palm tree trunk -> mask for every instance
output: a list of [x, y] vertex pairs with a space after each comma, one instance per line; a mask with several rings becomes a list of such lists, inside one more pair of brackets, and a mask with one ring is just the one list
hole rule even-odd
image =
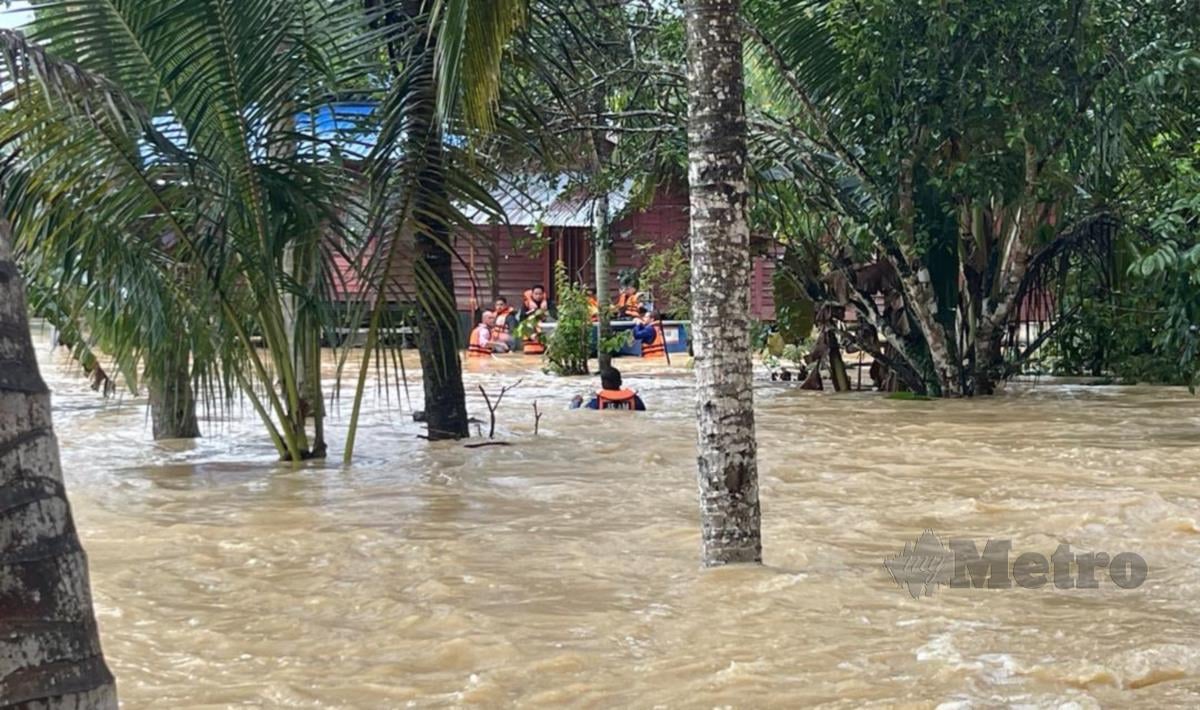
[[[417, 311], [418, 344], [422, 366], [428, 438], [432, 440], [466, 438], [469, 433], [459, 351], [460, 341], [455, 295], [449, 227], [443, 216], [449, 204], [445, 170], [445, 154], [442, 131], [436, 117], [437, 98], [434, 74], [436, 37], [430, 37], [417, 60], [421, 63], [413, 79], [413, 114], [409, 123], [413, 154], [421, 161], [412, 208], [415, 223], [416, 285], [422, 292]], [[424, 35], [428, 30], [428, 10], [420, 0], [410, 0], [410, 16], [426, 18], [419, 25]]]
[[[589, 135], [592, 143], [591, 177], [592, 183], [601, 187], [595, 191], [592, 238], [594, 249], [596, 299], [599, 307], [597, 331], [597, 352], [599, 371], [611, 368], [612, 354], [604, 351], [602, 342], [612, 334], [608, 306], [610, 301], [607, 289], [611, 259], [611, 209], [607, 177], [604, 173], [611, 159], [612, 147], [604, 131], [592, 130]], [[603, 125], [604, 99], [604, 86], [597, 87], [593, 102], [596, 125]]]
[[185, 348], [181, 353], [175, 353], [169, 362], [157, 363], [147, 370], [147, 383], [154, 440], [196, 438], [200, 436], [195, 409], [196, 405], [189, 369], [189, 354]]
[[739, 0], [689, 0], [685, 5], [688, 44], [689, 166], [691, 233], [692, 300], [698, 428], [698, 469], [704, 565], [761, 562], [761, 541], [753, 403], [753, 370], [749, 331], [751, 264], [747, 215], [746, 132]]
[[606, 190], [597, 194], [594, 202], [593, 232], [596, 290], [596, 298], [598, 306], [597, 335], [597, 353], [599, 370], [603, 371], [611, 366], [612, 354], [606, 351], [603, 346], [604, 341], [611, 334], [610, 317], [608, 310], [609, 297], [607, 289], [610, 265], [610, 206], [608, 193]]
[[64, 487], [57, 444], [52, 428], [49, 391], [39, 373], [30, 336], [24, 294], [13, 258], [6, 224], [0, 222], [0, 706], [51, 708], [117, 708], [115, 684], [103, 658], [92, 606], [86, 559], [75, 530]]

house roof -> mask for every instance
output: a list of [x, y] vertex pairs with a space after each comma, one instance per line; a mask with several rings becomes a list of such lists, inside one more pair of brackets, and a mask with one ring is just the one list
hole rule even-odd
[[[593, 201], [576, 178], [566, 173], [553, 176], [533, 178], [522, 176], [512, 176], [501, 179], [489, 192], [501, 209], [507, 223], [521, 226], [576, 227], [590, 228], [593, 223]], [[627, 181], [609, 194], [610, 214], [617, 215], [624, 211], [629, 204], [633, 181]], [[464, 215], [476, 224], [484, 224], [497, 221], [494, 216], [478, 208], [464, 209]]]
[[[549, 176], [506, 175], [500, 178], [488, 192], [502, 210], [502, 220], [489, 211], [474, 206], [466, 207], [463, 212], [475, 224], [502, 222], [519, 226], [577, 227], [588, 228], [593, 224], [593, 201], [582, 185], [581, 176], [563, 173]], [[321, 158], [327, 158], [337, 151], [342, 158], [351, 161], [365, 160], [376, 147], [380, 132], [376, 101], [340, 101], [321, 106], [311, 111], [298, 113], [295, 118], [295, 129], [301, 151], [311, 151]], [[175, 148], [186, 151], [189, 141], [186, 128], [174, 116], [166, 115], [153, 119], [154, 127]], [[625, 211], [629, 204], [633, 186], [632, 181], [628, 180], [610, 193], [610, 213], [615, 216]], [[462, 136], [449, 135], [444, 138], [447, 145], [461, 147], [465, 142]], [[143, 144], [143, 157], [150, 161], [154, 160], [154, 149], [149, 144]], [[266, 153], [262, 145], [255, 148], [259, 158]]]

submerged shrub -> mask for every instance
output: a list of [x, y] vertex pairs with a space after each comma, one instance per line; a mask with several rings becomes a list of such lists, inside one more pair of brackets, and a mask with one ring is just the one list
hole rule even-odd
[[546, 342], [546, 358], [549, 371], [561, 375], [589, 375], [588, 360], [591, 349], [589, 339], [592, 327], [586, 292], [582, 286], [572, 283], [568, 276], [566, 266], [562, 261], [557, 261], [555, 269], [555, 278], [558, 316], [554, 330]]

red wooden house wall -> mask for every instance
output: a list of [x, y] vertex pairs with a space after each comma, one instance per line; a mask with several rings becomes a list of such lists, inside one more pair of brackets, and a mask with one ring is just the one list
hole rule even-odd
[[[462, 260], [455, 264], [456, 294], [459, 311], [469, 312], [489, 306], [496, 294], [504, 296], [512, 303], [520, 299], [523, 292], [537, 282], [544, 285], [553, 293], [553, 264], [561, 259], [574, 279], [587, 284], [594, 284], [594, 256], [590, 240], [591, 228], [574, 226], [543, 226], [544, 247], [540, 253], [531, 257], [517, 242], [529, 243], [528, 226], [488, 226], [482, 228], [483, 235], [474, 237], [460, 235], [457, 245]], [[633, 210], [612, 225], [613, 247], [612, 262], [609, 274], [608, 293], [615, 298], [620, 270], [641, 268], [649, 255], [670, 247], [687, 237], [689, 229], [687, 191], [669, 188], [662, 190], [645, 210]], [[773, 276], [775, 260], [771, 254], [755, 256], [749, 305], [753, 317], [760, 320], [774, 320]]]
[[[524, 291], [536, 284], [544, 284], [553, 293], [554, 264], [561, 259], [574, 279], [587, 284], [594, 284], [594, 255], [590, 240], [590, 228], [581, 226], [546, 226], [540, 239], [534, 239], [527, 225], [498, 226], [482, 224], [475, 232], [456, 234], [454, 246], [457, 254], [452, 266], [455, 279], [455, 297], [458, 310], [473, 319], [478, 310], [490, 307], [496, 296], [505, 296], [512, 305], [518, 305]], [[661, 191], [646, 209], [631, 211], [612, 225], [613, 247], [608, 292], [615, 300], [620, 270], [641, 268], [649, 255], [668, 248], [686, 238], [689, 230], [688, 197], [685, 190], [668, 188]], [[773, 286], [774, 258], [767, 254], [755, 257], [749, 305], [753, 317], [760, 320], [774, 320]], [[392, 269], [394, 300], [409, 301], [413, 286], [411, 248], [404, 248]], [[338, 255], [333, 261], [347, 282], [341, 297], [349, 299], [361, 294], [362, 290], [345, 260]], [[536, 243], [542, 248], [535, 254]]]

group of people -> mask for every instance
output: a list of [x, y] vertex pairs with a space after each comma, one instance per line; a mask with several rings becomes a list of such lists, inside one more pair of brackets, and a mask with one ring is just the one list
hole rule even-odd
[[544, 286], [539, 283], [524, 292], [520, 312], [509, 305], [506, 297], [497, 297], [491, 310], [482, 312], [481, 320], [471, 332], [468, 345], [468, 356], [489, 356], [493, 354], [514, 352], [516, 348], [515, 328], [518, 323], [529, 318], [535, 319], [534, 330], [523, 339], [523, 351], [527, 354], [541, 354], [546, 349], [542, 341], [540, 324], [549, 314], [550, 308]]
[[[534, 329], [524, 338], [522, 346], [525, 353], [543, 353], [545, 348], [541, 340], [540, 323], [550, 314], [550, 306], [544, 286], [537, 284], [524, 292], [520, 311], [512, 308], [504, 297], [496, 298], [492, 309], [484, 312], [479, 323], [471, 332], [468, 354], [472, 356], [489, 356], [493, 354], [513, 352], [516, 348], [515, 330], [516, 324], [533, 317], [535, 324]], [[616, 308], [616, 313], [634, 320], [634, 337], [642, 342], [643, 357], [660, 357], [665, 355], [665, 344], [660, 315], [656, 318], [645, 306], [640, 304], [635, 289], [628, 287], [622, 289]], [[601, 387], [586, 403], [581, 396], [576, 396], [571, 403], [571, 409], [646, 411], [646, 405], [635, 391], [624, 387], [620, 371], [610, 366], [600, 372]], [[593, 320], [598, 319], [599, 312], [594, 289], [589, 289], [589, 305], [593, 312]]]
[[[534, 326], [522, 340], [522, 351], [526, 354], [541, 354], [545, 352], [541, 324], [550, 314], [550, 306], [544, 285], [536, 284], [524, 292], [520, 312], [511, 307], [505, 297], [496, 298], [492, 310], [484, 311], [479, 322], [471, 332], [468, 345], [468, 355], [480, 357], [517, 351], [517, 345], [514, 331], [518, 323], [533, 318]], [[652, 313], [640, 300], [636, 288], [628, 285], [621, 288], [617, 302], [611, 308], [616, 317], [633, 320], [633, 337], [641, 344], [643, 357], [667, 357], [661, 314]], [[593, 322], [599, 319], [600, 308], [594, 288], [588, 288], [589, 309]]]

